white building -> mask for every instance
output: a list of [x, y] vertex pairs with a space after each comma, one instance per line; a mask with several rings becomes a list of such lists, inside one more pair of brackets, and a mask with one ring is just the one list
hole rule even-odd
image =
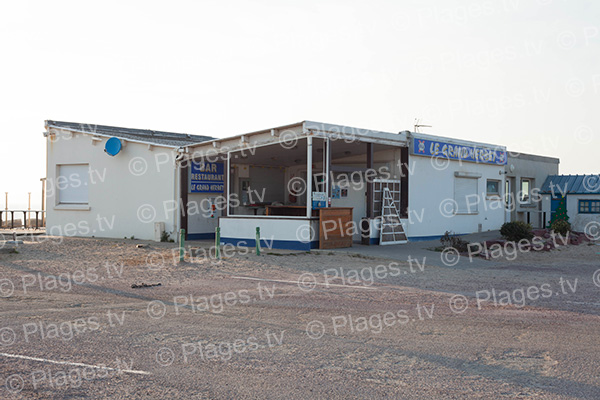
[[[162, 228], [174, 239], [179, 229], [185, 229], [188, 239], [212, 238], [218, 225], [223, 243], [254, 245], [258, 227], [263, 244], [277, 248], [300, 249], [343, 247], [358, 241], [375, 244], [381, 238], [382, 204], [386, 214], [398, 212], [403, 227], [383, 223], [384, 231], [401, 230], [395, 241], [432, 239], [451, 231], [462, 234], [499, 229], [512, 216], [506, 209], [507, 176], [518, 170], [519, 166], [509, 168], [506, 147], [410, 132], [390, 133], [308, 121], [220, 139], [201, 136], [47, 121], [48, 159], [48, 233], [79, 236], [156, 238]], [[532, 157], [528, 163], [546, 162]], [[540, 183], [542, 178], [536, 178], [532, 185]], [[394, 238], [390, 233], [383, 241]]]
[[564, 200], [570, 225], [574, 231], [587, 233], [594, 237], [599, 237], [600, 219], [600, 175], [552, 175], [547, 177], [540, 191], [543, 197], [543, 211], [547, 215], [546, 220], [550, 222], [551, 216], [559, 206], [560, 202]]
[[[163, 222], [166, 231], [172, 234], [178, 230], [179, 171], [176, 160], [182, 148], [211, 138], [191, 135], [54, 121], [46, 121], [47, 159], [47, 233], [54, 235], [126, 238], [155, 239], [153, 221]], [[116, 155], [112, 157], [105, 152], [106, 143], [110, 137], [118, 137], [123, 149]]]
[[509, 152], [507, 165], [505, 167], [505, 191], [510, 194], [506, 198], [507, 221], [522, 221], [530, 224], [535, 228], [542, 228], [546, 227], [549, 215], [543, 211], [543, 206], [542, 197], [540, 193], [540, 188], [548, 176], [559, 174], [559, 159], [550, 157], [519, 153], [513, 153]]

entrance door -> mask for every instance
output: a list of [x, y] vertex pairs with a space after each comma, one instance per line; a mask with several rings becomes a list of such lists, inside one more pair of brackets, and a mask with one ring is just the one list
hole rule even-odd
[[188, 214], [188, 227], [187, 234], [188, 240], [202, 240], [214, 238], [215, 233], [215, 229], [218, 225], [219, 217], [222, 216], [223, 211], [217, 207], [218, 201], [217, 196], [223, 194], [215, 194], [211, 195], [190, 193], [189, 198], [190, 210]]
[[549, 220], [552, 220], [554, 214], [558, 208], [560, 204], [564, 197], [565, 206], [565, 210], [566, 209], [567, 203], [567, 199], [566, 197], [558, 196], [556, 197], [552, 197], [551, 202], [551, 219]]
[[511, 178], [507, 178], [505, 181], [505, 222], [512, 222], [512, 214], [514, 207], [515, 209], [514, 196], [512, 190]]

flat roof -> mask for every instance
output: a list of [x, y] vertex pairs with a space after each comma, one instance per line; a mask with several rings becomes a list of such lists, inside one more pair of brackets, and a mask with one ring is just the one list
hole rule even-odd
[[222, 138], [215, 138], [206, 142], [195, 144], [191, 146], [204, 145], [208, 143], [228, 141], [238, 138], [246, 137], [246, 138], [276, 131], [280, 132], [289, 129], [302, 127], [306, 134], [311, 133], [318, 133], [324, 136], [334, 137], [337, 135], [346, 136], [353, 136], [358, 139], [362, 138], [401, 145], [408, 145], [410, 138], [419, 138], [442, 141], [454, 144], [483, 147], [506, 150], [506, 146], [447, 137], [437, 136], [404, 130], [397, 132], [389, 132], [348, 126], [307, 120], [299, 122], [235, 135]]
[[445, 137], [427, 134], [416, 132], [408, 132], [410, 136], [419, 139], [431, 140], [436, 141], [447, 142], [452, 144], [472, 146], [485, 147], [489, 148], [506, 150], [506, 146], [492, 144], [467, 140], [448, 137]]
[[552, 157], [536, 155], [524, 153], [511, 153], [509, 150], [508, 154], [508, 158], [519, 159], [534, 161], [551, 163], [558, 164], [560, 163], [560, 159]]

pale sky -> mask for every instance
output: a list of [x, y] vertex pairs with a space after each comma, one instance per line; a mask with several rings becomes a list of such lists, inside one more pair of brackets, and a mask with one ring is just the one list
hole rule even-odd
[[40, 208], [40, 178], [45, 176], [45, 140], [42, 135], [45, 119], [152, 129], [223, 137], [305, 120], [311, 120], [393, 132], [412, 130], [415, 117], [432, 126], [421, 131], [436, 135], [506, 145], [508, 150], [560, 157], [560, 173], [599, 173], [600, 123], [600, 1], [535, 0], [443, 1], [145, 1], [0, 1], [0, 120], [2, 129], [0, 147], [0, 207], [4, 210], [4, 192], [9, 191], [9, 208], [27, 207], [27, 193], [32, 191], [32, 207]]

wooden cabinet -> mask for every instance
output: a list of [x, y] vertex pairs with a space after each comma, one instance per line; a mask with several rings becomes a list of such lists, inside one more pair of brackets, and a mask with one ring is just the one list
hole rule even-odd
[[348, 207], [332, 207], [328, 208], [321, 208], [319, 216], [319, 249], [328, 249], [352, 247], [353, 231], [352, 227], [353, 219], [352, 213], [354, 208]]

